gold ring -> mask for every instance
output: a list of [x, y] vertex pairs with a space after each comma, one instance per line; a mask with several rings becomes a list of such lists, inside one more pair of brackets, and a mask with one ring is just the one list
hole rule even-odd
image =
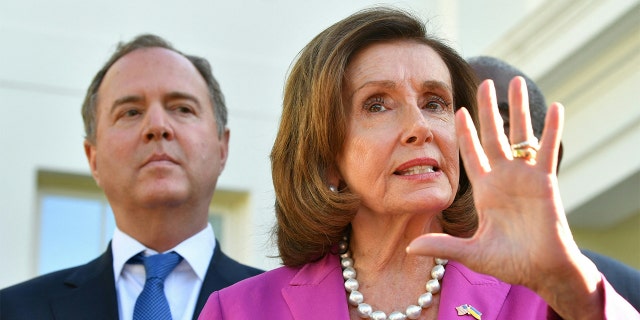
[[514, 144], [511, 145], [512, 154], [513, 158], [522, 158], [527, 160], [531, 159], [535, 159], [538, 149], [538, 141], [535, 137], [533, 139]]
[[538, 140], [534, 137], [533, 139], [514, 144], [511, 145], [511, 149], [513, 150], [520, 149], [532, 148], [536, 150], [538, 150]]
[[513, 149], [512, 150], [512, 154], [513, 158], [522, 158], [527, 160], [531, 159], [535, 159], [537, 152], [534, 148], [530, 147], [525, 148]]

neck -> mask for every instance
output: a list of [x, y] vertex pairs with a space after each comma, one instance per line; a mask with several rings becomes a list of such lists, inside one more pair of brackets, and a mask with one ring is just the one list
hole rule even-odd
[[116, 223], [119, 229], [141, 243], [146, 247], [158, 252], [164, 252], [173, 248], [179, 244], [202, 230], [207, 226], [208, 220], [208, 211], [202, 211], [198, 212], [190, 211], [182, 211], [175, 208], [171, 210], [161, 210], [157, 209], [149, 210], [136, 210], [124, 211], [113, 208]]
[[378, 215], [366, 215], [359, 212], [353, 220], [350, 238], [350, 247], [355, 260], [357, 258], [358, 264], [372, 271], [387, 272], [414, 268], [415, 264], [423, 265], [425, 261], [432, 261], [432, 257], [424, 257], [413, 255], [407, 255], [406, 248], [411, 241], [422, 234], [434, 232], [442, 232], [442, 228], [436, 214], [402, 215], [390, 215], [382, 217]]

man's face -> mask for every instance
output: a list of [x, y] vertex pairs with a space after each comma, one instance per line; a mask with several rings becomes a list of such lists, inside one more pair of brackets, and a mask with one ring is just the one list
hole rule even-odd
[[133, 51], [120, 59], [109, 69], [98, 91], [95, 146], [85, 141], [85, 151], [95, 180], [104, 191], [116, 214], [118, 210], [127, 211], [144, 208], [148, 209], [176, 207], [188, 202], [199, 204], [210, 202], [217, 180], [225, 165], [228, 149], [228, 131], [220, 138], [217, 133], [217, 126], [205, 81], [192, 64], [184, 57], [170, 50], [159, 48], [147, 48]]

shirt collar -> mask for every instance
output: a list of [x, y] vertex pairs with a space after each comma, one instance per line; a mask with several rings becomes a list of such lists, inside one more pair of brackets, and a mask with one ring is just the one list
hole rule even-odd
[[[199, 278], [203, 281], [205, 276], [216, 245], [215, 236], [212, 226], [207, 223], [207, 227], [179, 244], [166, 252], [174, 251], [181, 255]], [[147, 255], [156, 254], [157, 252], [146, 247], [135, 239], [127, 234], [115, 227], [114, 234], [111, 245], [112, 247], [113, 260], [114, 278], [117, 282], [125, 265], [130, 258], [143, 251]]]

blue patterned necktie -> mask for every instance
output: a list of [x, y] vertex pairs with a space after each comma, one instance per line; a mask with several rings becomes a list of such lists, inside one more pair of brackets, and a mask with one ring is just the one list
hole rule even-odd
[[162, 319], [171, 320], [172, 318], [170, 308], [164, 290], [164, 280], [183, 258], [174, 251], [169, 253], [152, 255], [146, 257], [139, 255], [130, 260], [134, 263], [143, 263], [146, 271], [146, 279], [143, 290], [138, 297], [135, 304], [133, 316], [133, 320], [140, 320], [151, 319], [158, 320]]

